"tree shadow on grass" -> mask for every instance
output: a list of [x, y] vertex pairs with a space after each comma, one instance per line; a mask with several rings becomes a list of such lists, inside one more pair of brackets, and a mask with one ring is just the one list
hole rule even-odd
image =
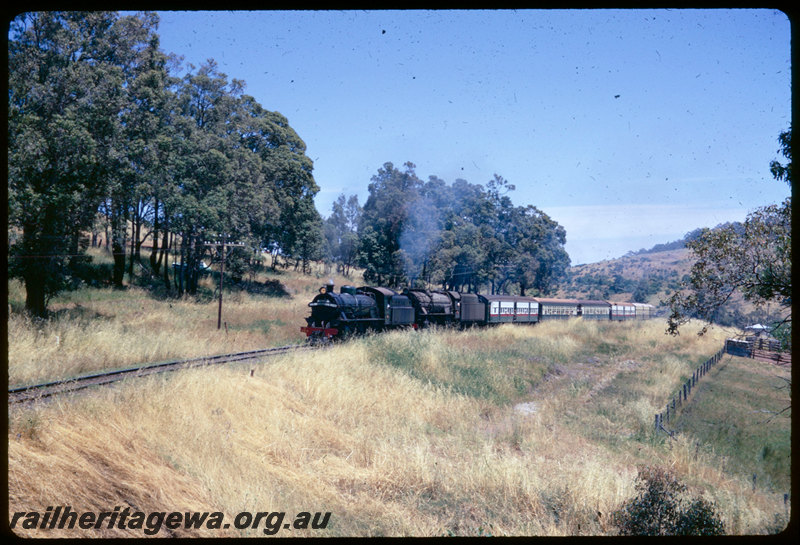
[[83, 306], [79, 303], [73, 303], [70, 307], [49, 311], [48, 319], [52, 321], [63, 319], [70, 322], [75, 322], [83, 324], [88, 324], [99, 319], [108, 319], [113, 317], [113, 315], [104, 314], [95, 310]]
[[284, 285], [278, 280], [271, 279], [264, 282], [254, 281], [243, 281], [231, 287], [231, 289], [236, 290], [243, 291], [251, 295], [262, 295], [270, 297], [290, 298], [291, 294], [286, 289]]

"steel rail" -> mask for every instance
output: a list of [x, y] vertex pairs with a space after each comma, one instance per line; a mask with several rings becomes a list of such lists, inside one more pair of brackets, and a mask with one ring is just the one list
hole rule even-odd
[[262, 357], [273, 356], [295, 351], [309, 350], [315, 347], [305, 345], [287, 345], [287, 346], [255, 350], [211, 356], [199, 357], [155, 363], [80, 376], [73, 378], [13, 388], [8, 389], [8, 400], [9, 404], [28, 402], [64, 393], [72, 392], [93, 386], [107, 384], [120, 381], [126, 378], [144, 376], [158, 373], [211, 365], [240, 362]]

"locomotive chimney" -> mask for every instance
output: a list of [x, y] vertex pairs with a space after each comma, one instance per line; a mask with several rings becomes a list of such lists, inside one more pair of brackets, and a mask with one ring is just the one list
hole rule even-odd
[[326, 289], [327, 293], [333, 293], [334, 291], [334, 283], [333, 279], [329, 279], [326, 285]]

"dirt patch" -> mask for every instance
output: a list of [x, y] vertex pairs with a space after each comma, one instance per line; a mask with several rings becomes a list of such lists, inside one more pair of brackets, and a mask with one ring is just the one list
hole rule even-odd
[[520, 403], [514, 406], [514, 412], [524, 415], [530, 415], [534, 414], [537, 410], [536, 402], [530, 402]]

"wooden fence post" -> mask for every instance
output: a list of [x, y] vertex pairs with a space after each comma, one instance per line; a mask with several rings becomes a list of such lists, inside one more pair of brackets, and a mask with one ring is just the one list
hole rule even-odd
[[718, 362], [727, 352], [727, 345], [724, 345], [721, 349], [705, 362], [694, 370], [691, 377], [680, 387], [677, 393], [677, 401], [675, 396], [667, 404], [664, 412], [655, 414], [655, 427], [657, 428], [665, 422], [669, 422], [676, 412], [676, 404], [679, 408], [683, 403], [687, 401], [692, 389], [702, 377], [709, 373], [711, 366]]

